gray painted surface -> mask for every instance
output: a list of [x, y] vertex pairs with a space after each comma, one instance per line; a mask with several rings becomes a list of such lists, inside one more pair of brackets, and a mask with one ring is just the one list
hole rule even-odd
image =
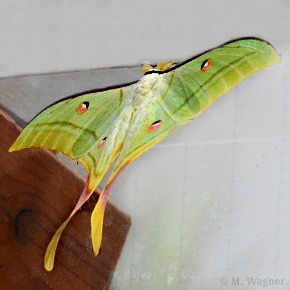
[[273, 43], [279, 50], [287, 48], [290, 43], [290, 27], [289, 23], [290, 3], [286, 0], [245, 0], [241, 1], [225, 0], [181, 0], [177, 1], [161, 0], [149, 0], [143, 1], [121, 0], [38, 0], [2, 0], [0, 4], [1, 13], [0, 22], [0, 41], [1, 45], [0, 64], [0, 75], [4, 76], [21, 74], [63, 71], [116, 66], [139, 65], [141, 61], [146, 60], [154, 62], [173, 58], [177, 60], [185, 59], [234, 38], [244, 36], [255, 36], [262, 37]]
[[[6, 12], [0, 17], [1, 41], [0, 71], [2, 75], [45, 72], [98, 67], [139, 64], [143, 60], [157, 61], [172, 58], [181, 60], [235, 38], [250, 35], [261, 37], [273, 43], [282, 55], [282, 63], [272, 68], [259, 72], [241, 83], [215, 103], [198, 118], [142, 155], [127, 168], [113, 189], [112, 199], [132, 216], [132, 226], [111, 286], [111, 290], [146, 289], [195, 289], [199, 290], [218, 289], [266, 289], [260, 285], [248, 285], [247, 277], [284, 279], [283, 285], [268, 286], [267, 289], [289, 289], [290, 277], [289, 271], [290, 265], [290, 117], [290, 56], [290, 6], [289, 1], [276, 0], [236, 1], [138, 1], [57, 1], [53, 0], [33, 1], [1, 2]], [[67, 95], [84, 90], [135, 80], [141, 76], [136, 67], [125, 69], [86, 70], [81, 72], [1, 79], [0, 84], [0, 103], [26, 121], [50, 103]], [[239, 277], [243, 285], [232, 285], [232, 277]], [[221, 285], [221, 276], [229, 279], [228, 285]]]

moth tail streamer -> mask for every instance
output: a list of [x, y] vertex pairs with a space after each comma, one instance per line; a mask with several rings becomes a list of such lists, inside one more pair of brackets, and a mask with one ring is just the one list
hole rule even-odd
[[64, 229], [70, 220], [71, 218], [70, 216], [59, 228], [55, 233], [50, 241], [48, 246], [46, 250], [44, 261], [44, 268], [48, 271], [52, 271], [54, 266], [55, 255], [58, 243], [62, 233]]
[[93, 190], [89, 188], [90, 178], [88, 177], [85, 188], [84, 189], [75, 207], [70, 215], [65, 221], [58, 229], [55, 233], [50, 241], [48, 246], [46, 250], [44, 261], [44, 268], [48, 271], [49, 271], [53, 270], [56, 251], [59, 240], [63, 231], [70, 220], [74, 215], [80, 208], [88, 199], [94, 191], [94, 188]]
[[101, 195], [92, 213], [91, 218], [91, 236], [92, 240], [93, 252], [94, 256], [97, 256], [100, 252], [102, 238], [103, 226], [103, 222], [105, 209], [109, 193], [109, 192], [105, 190]]
[[92, 240], [93, 252], [94, 256], [97, 256], [100, 252], [102, 237], [103, 227], [103, 223], [105, 208], [112, 188], [115, 183], [120, 175], [125, 169], [128, 166], [129, 162], [126, 163], [126, 164], [122, 166], [116, 174], [111, 177], [109, 182], [102, 194], [100, 196], [91, 216], [91, 236]]

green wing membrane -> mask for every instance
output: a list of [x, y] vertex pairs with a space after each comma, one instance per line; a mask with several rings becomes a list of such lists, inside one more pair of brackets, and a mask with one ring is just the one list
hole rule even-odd
[[[167, 73], [162, 74], [156, 88], [156, 93], [163, 95], [163, 105], [168, 113], [178, 121], [182, 121], [191, 119], [197, 116], [220, 96], [226, 92], [239, 82], [254, 73], [262, 69], [275, 64], [279, 62], [280, 58], [274, 48], [266, 42], [255, 39], [244, 39], [227, 44], [219, 48], [210, 51], [186, 63]], [[207, 71], [202, 71], [201, 67], [204, 61], [211, 59], [212, 65]]]
[[[232, 42], [176, 66], [166, 71], [150, 71], [136, 84], [82, 95], [62, 101], [48, 108], [31, 121], [8, 151], [14, 151], [31, 147], [43, 147], [59, 151], [83, 163], [88, 171], [88, 181], [79, 201], [72, 213], [54, 235], [47, 249], [45, 257], [45, 268], [50, 271], [53, 267], [56, 248], [62, 232], [69, 221], [75, 213], [89, 197], [97, 186], [113, 161], [117, 157], [116, 163], [107, 185], [102, 193], [92, 214], [91, 221], [93, 251], [96, 256], [101, 246], [103, 218], [106, 204], [111, 189], [117, 178], [129, 163], [149, 148], [170, 134], [196, 117], [220, 96], [242, 80], [256, 72], [279, 62], [279, 55], [271, 45], [264, 41], [253, 39], [245, 39]], [[78, 106], [85, 102], [89, 103], [89, 108], [83, 113], [77, 113]], [[160, 125], [153, 130], [150, 129], [156, 122]], [[101, 140], [105, 140], [104, 146], [99, 147]]]
[[[99, 151], [98, 145], [112, 130], [114, 126], [114, 122], [119, 116], [123, 101], [130, 93], [133, 86], [131, 85], [114, 89], [106, 90], [100, 92], [85, 94], [62, 101], [46, 109], [32, 120], [23, 131], [9, 150], [10, 152], [19, 150], [24, 148], [37, 147], [47, 148], [59, 151], [69, 156], [73, 159], [77, 159], [84, 164], [88, 172], [88, 180], [79, 200], [71, 214], [55, 233], [48, 246], [45, 256], [44, 266], [46, 270], [51, 271], [53, 268], [56, 249], [61, 235], [66, 226], [70, 220], [78, 210], [87, 200], [91, 195], [101, 180], [110, 165], [118, 153], [123, 140], [121, 137], [111, 146], [104, 145]], [[79, 106], [84, 103], [88, 103], [88, 109], [82, 113], [77, 113]]]
[[[36, 147], [42, 147], [59, 151], [69, 156], [73, 159], [77, 159], [89, 151], [94, 145], [102, 140], [104, 132], [106, 131], [118, 116], [120, 107], [125, 96], [130, 93], [132, 86], [127, 86], [119, 88], [92, 93], [85, 94], [64, 100], [49, 107], [33, 119], [26, 127], [10, 149], [11, 152], [25, 148]], [[84, 102], [89, 102], [88, 110], [84, 113], [77, 113], [77, 107]]]
[[[198, 57], [184, 63], [169, 71], [161, 74], [152, 89], [154, 95], [159, 96], [160, 102], [151, 106], [149, 111], [134, 117], [132, 123], [115, 168], [110, 180], [112, 180], [120, 168], [127, 162], [131, 161], [138, 156], [144, 151], [174, 131], [179, 127], [184, 125], [196, 117], [219, 97], [245, 78], [262, 69], [278, 63], [280, 59], [279, 55], [271, 45], [264, 41], [253, 39], [246, 39], [233, 42], [216, 49], [210, 51]], [[151, 122], [162, 119], [162, 127], [157, 131], [150, 133], [146, 131]], [[212, 60], [212, 65], [208, 70], [202, 71], [202, 64], [208, 60]], [[139, 125], [139, 130], [135, 129], [137, 126], [134, 121]], [[139, 123], [135, 120], [139, 118]]]

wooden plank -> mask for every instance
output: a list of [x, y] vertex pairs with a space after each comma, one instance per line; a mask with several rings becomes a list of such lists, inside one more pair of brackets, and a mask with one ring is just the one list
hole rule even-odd
[[43, 267], [44, 254], [49, 241], [54, 233], [63, 221], [67, 218], [77, 201], [84, 186], [84, 180], [50, 151], [43, 149], [27, 149], [16, 152], [8, 153], [9, 148], [22, 130], [6, 113], [0, 110], [0, 215], [0, 290], [36, 290], [99, 289], [108, 289], [117, 261], [119, 257], [130, 226], [130, 217], [115, 206], [112, 202], [108, 203], [105, 215], [102, 248], [102, 253], [95, 259], [92, 254], [90, 231], [90, 216], [98, 197], [96, 192], [70, 222], [63, 234], [57, 250], [55, 266], [52, 272], [45, 271]]

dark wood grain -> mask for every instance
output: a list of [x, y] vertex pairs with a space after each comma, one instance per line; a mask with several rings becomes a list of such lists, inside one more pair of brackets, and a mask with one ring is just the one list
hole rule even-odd
[[92, 254], [90, 231], [90, 216], [99, 195], [95, 193], [92, 197], [82, 208], [71, 221], [64, 232], [57, 249], [55, 266], [52, 272], [45, 271], [43, 267], [43, 260], [46, 248], [51, 237], [63, 221], [67, 218], [77, 201], [84, 186], [84, 180], [51, 152], [44, 149], [27, 149], [16, 152], [8, 153], [9, 148], [22, 130], [6, 113], [0, 110], [0, 234], [0, 290], [31, 290], [104, 289], [108, 289], [117, 261], [119, 257], [130, 226], [130, 217], [115, 206], [112, 202], [108, 203], [105, 215], [102, 248], [102, 253], [95, 259]]

